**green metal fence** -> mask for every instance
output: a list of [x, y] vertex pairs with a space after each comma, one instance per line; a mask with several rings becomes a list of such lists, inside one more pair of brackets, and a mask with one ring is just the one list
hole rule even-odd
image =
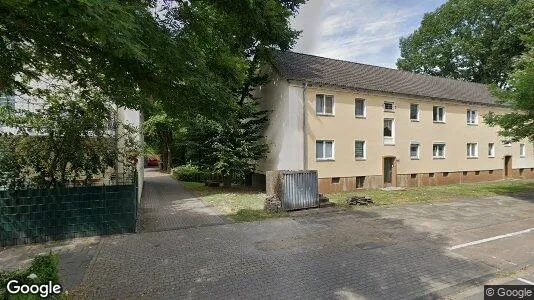
[[48, 189], [0, 190], [0, 245], [4, 246], [90, 236], [135, 232], [137, 213], [137, 187], [134, 181], [128, 184], [68, 187]]

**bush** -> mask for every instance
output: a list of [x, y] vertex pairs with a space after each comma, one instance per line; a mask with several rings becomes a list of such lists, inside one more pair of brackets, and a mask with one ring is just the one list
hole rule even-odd
[[181, 181], [192, 182], [203, 182], [208, 179], [206, 172], [201, 171], [197, 166], [189, 164], [186, 165], [180, 166], [179, 166], [172, 169], [172, 173], [171, 173], [173, 177], [174, 178]]
[[[29, 284], [27, 285], [36, 284], [47, 284], [50, 280], [54, 285], [59, 283], [59, 259], [58, 254], [50, 253], [46, 255], [39, 255], [33, 260], [31, 266], [27, 269], [8, 272], [0, 271], [0, 299], [39, 299], [39, 296], [35, 295], [8, 295], [6, 289], [7, 283], [12, 280], [17, 280], [21, 284]], [[50, 297], [53, 299], [62, 299], [64, 295]], [[37, 275], [36, 279], [27, 278], [31, 274]]]

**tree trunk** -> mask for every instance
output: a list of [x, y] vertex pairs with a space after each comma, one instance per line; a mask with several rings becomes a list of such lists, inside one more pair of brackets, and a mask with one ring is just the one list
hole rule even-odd
[[232, 180], [231, 176], [224, 176], [223, 179], [223, 187], [227, 188], [231, 187]]

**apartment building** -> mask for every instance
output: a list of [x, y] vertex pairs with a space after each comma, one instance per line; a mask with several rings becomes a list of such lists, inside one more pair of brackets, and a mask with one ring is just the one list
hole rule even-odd
[[498, 102], [484, 85], [379, 67], [290, 52], [277, 52], [272, 65], [269, 69], [270, 81], [258, 90], [265, 108], [271, 112], [269, 125], [265, 133], [270, 146], [268, 157], [258, 166], [259, 174], [271, 170], [318, 170], [320, 192], [332, 192], [393, 186], [406, 187], [485, 181], [507, 178], [534, 178], [534, 149], [532, 143], [527, 140], [516, 143], [508, 143], [498, 136], [498, 128], [490, 127], [483, 122], [484, 116], [491, 113], [505, 113], [510, 110]]

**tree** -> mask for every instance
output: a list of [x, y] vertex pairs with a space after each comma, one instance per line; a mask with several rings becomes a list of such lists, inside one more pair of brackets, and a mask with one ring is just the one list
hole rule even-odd
[[134, 129], [125, 124], [120, 124], [125, 130], [118, 135], [108, 124], [111, 102], [98, 93], [80, 92], [69, 87], [40, 91], [43, 103], [35, 109], [17, 109], [3, 106], [0, 111], [0, 122], [4, 125], [18, 130], [15, 135], [3, 134], [0, 138], [0, 185], [13, 188], [21, 186], [51, 187], [64, 185], [82, 179], [87, 185], [96, 174], [102, 176], [121, 166], [126, 173], [136, 168], [132, 162], [138, 155], [138, 147], [133, 134]]
[[433, 12], [425, 14], [421, 25], [416, 31], [406, 38], [401, 38], [400, 43], [401, 55], [397, 62], [397, 67], [403, 70], [488, 84], [496, 84], [502, 87], [506, 84], [509, 75], [513, 67], [513, 61], [525, 51], [525, 43], [520, 39], [522, 35], [527, 34], [534, 25], [531, 21], [532, 12], [534, 8], [534, 1], [530, 0], [450, 0]]
[[522, 55], [515, 65], [516, 69], [511, 75], [508, 88], [504, 90], [500, 89], [495, 89], [495, 94], [502, 99], [502, 102], [512, 108], [513, 112], [502, 115], [498, 115], [492, 114], [484, 119], [490, 125], [494, 126], [498, 125], [500, 128], [500, 135], [509, 141], [516, 142], [526, 138], [534, 143], [534, 29], [532, 34], [525, 36], [525, 41], [531, 47], [528, 51]]

